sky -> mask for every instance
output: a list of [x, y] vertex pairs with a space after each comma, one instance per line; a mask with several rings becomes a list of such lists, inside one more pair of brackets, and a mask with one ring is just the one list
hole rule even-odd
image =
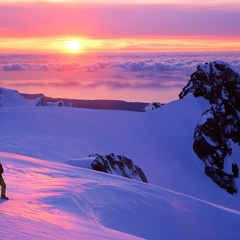
[[[75, 0], [48, 0], [43, 1], [17, 0], [4, 0], [0, 2], [0, 34], [1, 38], [0, 49], [3, 52], [56, 52], [60, 53], [65, 52], [69, 53], [94, 52], [108, 52], [165, 51], [219, 51], [240, 50], [240, 31], [238, 31], [238, 24], [240, 21], [240, 3], [238, 0], [234, 1], [201, 1], [201, 3], [196, 3], [196, 1], [164, 0], [117, 0], [113, 1], [103, 0], [93, 0], [89, 1]], [[79, 47], [72, 48], [67, 47], [72, 40], [79, 41]]]
[[[240, 0], [223, 0], [201, 1], [197, 4], [195, 0], [120, 0], [92, 0], [88, 1], [78, 0], [0, 0], [0, 86], [14, 89], [28, 93], [42, 93], [48, 96], [56, 97], [88, 99], [108, 99], [149, 102], [153, 101], [168, 102], [178, 98], [178, 94], [186, 84], [190, 75], [196, 69], [197, 64], [216, 60], [229, 60], [234, 67], [240, 69], [239, 53], [240, 49], [240, 33], [239, 29], [240, 15]], [[52, 58], [53, 54], [59, 57]]]

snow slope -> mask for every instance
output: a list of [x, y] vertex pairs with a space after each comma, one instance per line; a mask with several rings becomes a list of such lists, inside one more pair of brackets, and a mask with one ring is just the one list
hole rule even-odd
[[28, 106], [36, 106], [41, 100], [41, 98], [39, 98], [31, 100], [26, 99], [22, 96], [15, 90], [5, 88], [1, 88], [0, 86], [0, 107], [11, 107]]
[[[0, 108], [0, 160], [5, 168], [4, 177], [7, 183], [10, 200], [6, 202], [0, 201], [0, 235], [8, 235], [7, 239], [165, 239], [240, 239], [240, 199], [239, 194], [231, 195], [222, 190], [206, 176], [203, 171], [204, 165], [196, 156], [192, 150], [193, 132], [202, 112], [209, 106], [205, 99], [189, 97], [169, 103], [154, 111], [145, 113], [137, 112], [98, 110], [90, 110], [73, 108], [23, 107]], [[87, 156], [93, 153], [107, 154], [112, 153], [124, 155], [132, 159], [135, 164], [142, 168], [148, 179], [149, 184], [93, 171], [82, 167], [88, 167], [88, 160]], [[239, 150], [236, 146], [232, 157], [239, 164]]]

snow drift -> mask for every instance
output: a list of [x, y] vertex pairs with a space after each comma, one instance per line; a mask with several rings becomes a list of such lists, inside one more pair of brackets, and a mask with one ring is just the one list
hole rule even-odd
[[[193, 149], [194, 131], [203, 112], [211, 107], [211, 103], [203, 97], [196, 97], [189, 93], [183, 99], [171, 102], [153, 111], [145, 112], [135, 112], [81, 109], [77, 108], [39, 107], [22, 107], [0, 108], [0, 160], [5, 168], [4, 176], [8, 189], [9, 202], [0, 202], [1, 212], [0, 235], [8, 239], [72, 239], [176, 239], [182, 240], [195, 239], [240, 239], [240, 198], [239, 193], [231, 195], [219, 187], [204, 174], [205, 163], [198, 158]], [[132, 159], [144, 172], [148, 180], [147, 183], [99, 172], [89, 169], [89, 154], [96, 153], [103, 155], [112, 153], [125, 156]], [[228, 158], [240, 165], [239, 159], [240, 151], [238, 145], [233, 145], [233, 153]], [[238, 177], [235, 184], [240, 184]]]

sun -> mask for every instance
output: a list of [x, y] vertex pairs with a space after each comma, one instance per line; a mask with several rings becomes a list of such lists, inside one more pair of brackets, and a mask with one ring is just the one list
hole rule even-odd
[[83, 44], [83, 42], [79, 40], [68, 40], [70, 41], [66, 42], [65, 46], [68, 50], [72, 52], [76, 52], [78, 51], [82, 48]]

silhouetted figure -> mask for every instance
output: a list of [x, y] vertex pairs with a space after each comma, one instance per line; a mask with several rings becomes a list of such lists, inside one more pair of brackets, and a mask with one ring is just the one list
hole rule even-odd
[[4, 172], [1, 162], [0, 164], [0, 178], [1, 192], [1, 199], [9, 200], [8, 199], [10, 198], [6, 197], [6, 185], [4, 180], [2, 176], [2, 175]]

